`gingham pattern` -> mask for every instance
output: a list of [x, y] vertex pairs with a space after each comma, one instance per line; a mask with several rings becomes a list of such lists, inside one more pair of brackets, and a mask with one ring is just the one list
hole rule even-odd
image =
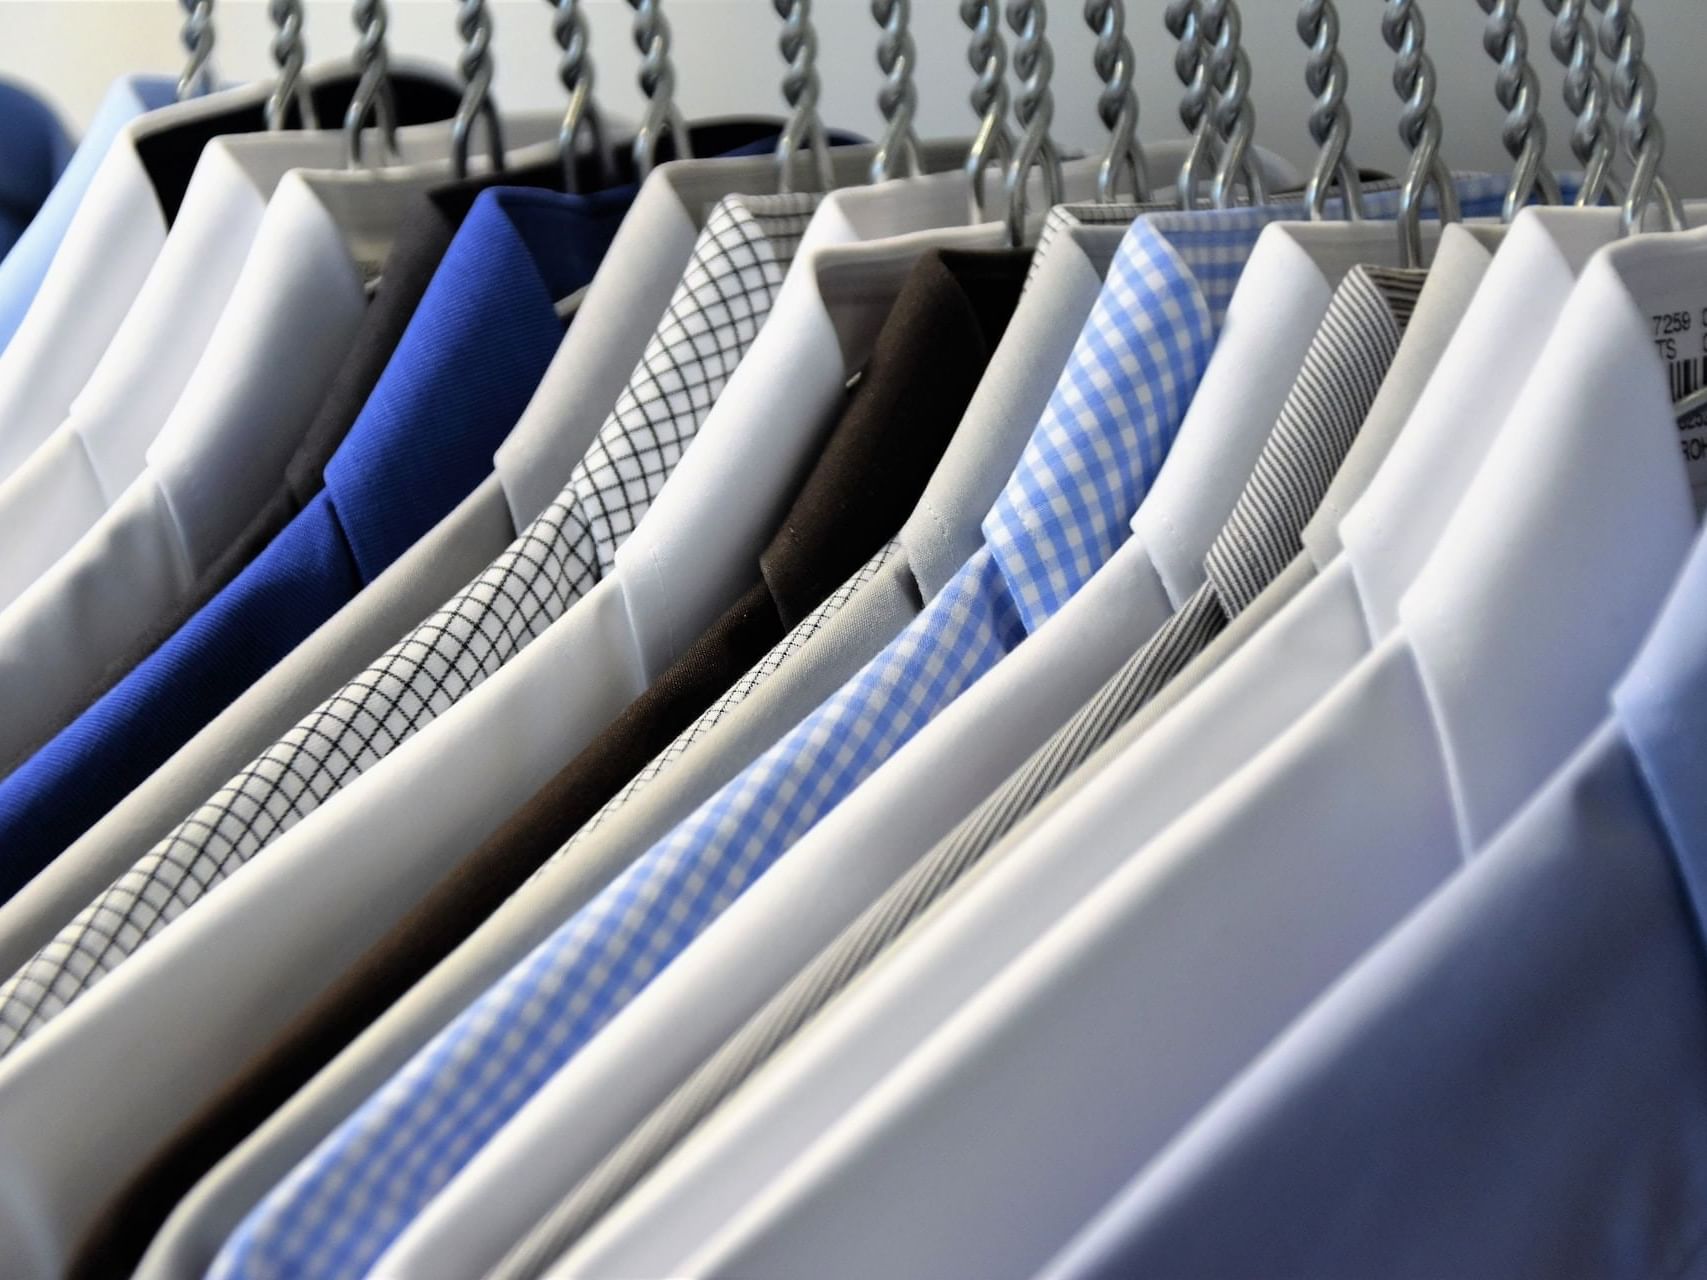
[[496, 671], [596, 584], [682, 454], [764, 320], [818, 199], [809, 195], [726, 200], [713, 211], [664, 318], [610, 417], [562, 493], [479, 578], [252, 762], [98, 897], [0, 989], [0, 1055], [32, 1034], [240, 866]]
[[[220, 1276], [359, 1276], [417, 1211], [536, 1089], [802, 832], [1027, 634], [1014, 592], [1082, 560], [1072, 547], [1115, 544], [1140, 495], [1158, 468], [1212, 347], [1215, 323], [1261, 221], [1215, 218], [1213, 234], [1183, 218], [1179, 251], [1156, 228], [1135, 224], [1009, 487], [1000, 545], [981, 549], [906, 630], [831, 699], [663, 839], [475, 1003], [332, 1135], [241, 1224], [217, 1264]], [[1215, 283], [1200, 290], [1194, 267]], [[1034, 565], [1015, 558], [1035, 549]]]
[[629, 799], [693, 747], [810, 641], [863, 587], [874, 579], [901, 551], [900, 542], [891, 539], [861, 569], [801, 621], [759, 661], [589, 819], [544, 866], [551, 866], [626, 804]]
[[[1208, 644], [1244, 600], [1205, 585], [1141, 648], [1127, 667], [815, 958], [660, 1104], [506, 1258], [487, 1280], [532, 1280], [545, 1270], [991, 849], [1012, 828]], [[1357, 269], [1341, 284], [1303, 365], [1218, 546], [1220, 563], [1235, 584], [1270, 578], [1300, 549], [1300, 533], [1369, 412], [1412, 311], [1423, 273]]]
[[1303, 214], [1299, 205], [1198, 214], [1156, 214], [1133, 225], [1015, 474], [985, 525], [986, 544], [897, 639], [833, 697], [702, 806], [470, 1007], [326, 1140], [241, 1223], [216, 1264], [219, 1276], [359, 1276], [421, 1208], [555, 1071], [787, 847], [1075, 591], [1118, 545], [1182, 418], [1245, 260], [1267, 223]]

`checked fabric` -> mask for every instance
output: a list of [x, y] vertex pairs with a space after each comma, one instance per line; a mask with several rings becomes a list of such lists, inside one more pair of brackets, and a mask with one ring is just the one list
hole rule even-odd
[[1359, 268], [1339, 288], [1253, 474], [1212, 554], [1217, 577], [1200, 603], [1195, 596], [1078, 715], [845, 930], [643, 1121], [510, 1253], [489, 1280], [533, 1280], [549, 1267], [988, 852], [997, 842], [1176, 673], [1301, 549], [1300, 535], [1359, 430], [1395, 356], [1424, 274]]
[[942, 709], [1061, 606], [1113, 554], [1158, 470], [1197, 386], [1240, 273], [1264, 226], [1305, 213], [1301, 204], [1190, 214], [1155, 214], [1133, 224], [1015, 473], [984, 524], [985, 543], [905, 631], [840, 690], [611, 883], [456, 1019], [324, 1141], [240, 1225], [214, 1265], [219, 1277], [360, 1276], [425, 1205], [561, 1066], [799, 837]]
[[606, 424], [560, 496], [469, 586], [269, 748], [136, 863], [0, 988], [0, 1054], [34, 1033], [227, 876], [489, 677], [595, 586], [685, 450], [768, 314], [818, 200], [813, 195], [726, 199], [712, 212], [665, 316]]

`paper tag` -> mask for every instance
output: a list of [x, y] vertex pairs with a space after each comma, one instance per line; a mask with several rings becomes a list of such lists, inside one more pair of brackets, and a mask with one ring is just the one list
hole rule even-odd
[[[1650, 314], [1651, 334], [1657, 350], [1666, 366], [1673, 404], [1681, 404], [1707, 386], [1707, 307], [1663, 309]], [[1678, 423], [1680, 446], [1699, 505], [1707, 491], [1707, 404], [1679, 415]]]

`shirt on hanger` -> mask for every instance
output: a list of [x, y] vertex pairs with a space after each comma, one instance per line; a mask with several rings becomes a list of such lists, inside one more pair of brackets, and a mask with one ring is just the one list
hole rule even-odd
[[[1239, 585], [1222, 595], [1227, 582], [1243, 585], [1265, 575], [1297, 533], [1359, 428], [1400, 340], [1422, 273], [1356, 268], [1340, 285], [1226, 529], [1211, 550], [1209, 584], [1230, 613], [1240, 606]], [[976, 858], [975, 839], [1018, 809], [1012, 802], [999, 808], [984, 804], [857, 919], [642, 1122], [506, 1260], [505, 1277], [537, 1276], [810, 1017], [852, 979]], [[574, 1186], [563, 1167], [542, 1169], [530, 1136], [559, 1130], [565, 1115], [574, 1113], [566, 1071], [511, 1128], [518, 1141], [502, 1161], [494, 1143], [483, 1166], [486, 1188], [529, 1169], [528, 1185]], [[1131, 684], [1137, 697], [1176, 670], [1191, 642], [1220, 620], [1190, 604], [1143, 645]], [[775, 935], [758, 911], [759, 896], [769, 891], [776, 911], [801, 894], [830, 893], [821, 874], [814, 887], [795, 881], [789, 894], [769, 880], [715, 926], [723, 937]], [[479, 1195], [472, 1167], [453, 1191], [465, 1187], [459, 1225]], [[785, 876], [801, 867], [805, 841], [776, 874]], [[1069, 604], [1048, 626], [1072, 625], [1079, 611]], [[448, 1228], [453, 1219], [446, 1195], [438, 1220]], [[428, 1257], [429, 1233], [419, 1231], [419, 1249]], [[889, 838], [872, 831], [869, 842], [887, 847]], [[561, 1162], [559, 1140], [547, 1160]], [[647, 996], [664, 990], [665, 978]]]
[[[160, 107], [118, 126], [56, 244], [11, 339], [0, 353], [0, 477], [8, 474], [60, 424], [121, 323], [178, 213], [197, 162], [208, 141], [223, 134], [264, 131], [264, 105], [272, 87], [258, 83]], [[461, 94], [447, 78], [398, 63], [392, 74], [399, 125], [445, 120], [455, 113]], [[306, 69], [304, 77], [321, 119], [341, 119], [357, 81], [346, 65]], [[123, 100], [116, 93], [109, 105], [120, 109]]]
[[594, 805], [664, 742], [672, 728], [725, 690], [791, 623], [816, 610], [854, 562], [894, 529], [915, 500], [951, 433], [1018, 296], [1027, 254], [930, 253], [915, 267], [855, 386], [846, 409], [774, 540], [759, 559], [760, 578], [742, 599], [535, 800], [438, 886], [219, 1098], [212, 1101], [137, 1178], [130, 1203], [111, 1209], [98, 1229], [109, 1270], [118, 1269], [113, 1250], [128, 1247], [130, 1268], [174, 1203], [237, 1138], [257, 1124], [485, 917], [517, 884], [562, 842], [558, 827]]
[[1699, 540], [1656, 628], [1612, 695], [1610, 715], [1508, 828], [1281, 1036], [1049, 1266], [1055, 1279], [1139, 1274], [1458, 1275], [1632, 1277], [1671, 1274], [1700, 1251], [1707, 1157], [1707, 1115], [1697, 1083], [1707, 1065], [1700, 913], [1706, 821], [1694, 782], [1706, 743], [1707, 685], [1698, 641], [1707, 605], [1707, 541]]
[[[1241, 263], [1268, 217], [1263, 212], [1238, 212], [1216, 218], [1158, 216], [1133, 231], [1026, 454], [986, 525], [986, 546], [861, 678], [758, 761], [751, 782], [741, 778], [616, 880], [443, 1032], [249, 1216], [220, 1257], [221, 1274], [241, 1274], [325, 1245], [349, 1268], [371, 1261], [438, 1186], [397, 1178], [388, 1151], [440, 1110], [458, 1136], [456, 1153], [421, 1154], [438, 1185], [791, 839], [896, 743], [1013, 647], [1086, 577], [1119, 540], [1119, 528], [1153, 479], [1203, 368]], [[463, 1068], [509, 1081], [502, 1095], [468, 1108]], [[1124, 358], [1146, 371], [1146, 380], [1112, 386], [1097, 370]], [[771, 816], [757, 802], [774, 795], [790, 801]], [[1092, 461], [1111, 455], [1131, 459], [1128, 467], [1108, 468]]]
[[[0, 811], [10, 791], [41, 776], [38, 803], [25, 812], [23, 830], [75, 835], [57, 816], [114, 797], [359, 590], [469, 491], [525, 405], [563, 334], [555, 303], [589, 281], [631, 199], [632, 187], [583, 198], [501, 187], [480, 197], [444, 259], [372, 396], [325, 470], [325, 487], [224, 591], [59, 738], [0, 786]], [[203, 887], [192, 867], [173, 862], [170, 851], [140, 863], [98, 898], [0, 990], [0, 1055], [38, 1028], [186, 906], [173, 886], [185, 882]], [[253, 821], [253, 814], [233, 812], [231, 822]]]
[[172, 103], [175, 93], [175, 79], [161, 76], [125, 76], [115, 81], [108, 89], [89, 124], [47, 196], [0, 261], [0, 352], [4, 351], [30, 305], [106, 151], [124, 126], [141, 115]]
[[0, 258], [4, 257], [42, 206], [69, 161], [73, 145], [57, 115], [45, 102], [19, 84], [0, 81]]
[[[1292, 1018], [1498, 830], [1600, 720], [1606, 692], [1631, 660], [1686, 557], [1697, 520], [1648, 313], [1675, 302], [1707, 265], [1707, 235], [1631, 239], [1602, 252], [1585, 270], [1524, 390], [1426, 568], [1398, 605], [1399, 629], [1281, 738], [1156, 840], [1124, 835], [1133, 855], [934, 1033], [679, 1270], [789, 1275], [801, 1251], [875, 1268], [1030, 1275]], [[1015, 1207], [1016, 1159], [1037, 1160], [1058, 1173], [1044, 1188], [1029, 1179], [1022, 1213], [991, 1213], [992, 1204]], [[940, 1159], [973, 1133], [988, 1159], [945, 1179]], [[1558, 447], [1539, 468], [1531, 444], [1542, 429]], [[932, 1213], [918, 1216], [919, 1177], [931, 1178]], [[1061, 1055], [1060, 1044], [1097, 1044], [1097, 1052]], [[1128, 816], [1143, 803], [1125, 778]]]
[[[681, 274], [700, 224], [719, 194], [679, 178], [680, 162], [665, 162], [635, 200], [576, 314], [591, 321], [572, 326], [523, 416], [495, 454], [493, 475], [308, 640], [301, 643], [0, 908], [0, 970], [16, 971], [92, 899], [238, 770], [485, 568], [532, 518], [532, 495], [542, 481], [561, 488], [614, 404], [627, 372], [637, 362]], [[478, 193], [500, 179], [478, 175], [437, 189], [399, 221], [399, 234], [350, 351], [271, 502], [262, 504], [222, 559], [195, 582], [177, 626], [242, 567], [320, 488], [323, 468], [372, 390], [460, 222]], [[693, 127], [696, 150], [765, 148], [764, 159], [690, 161], [691, 172], [714, 174], [770, 162], [776, 123], [734, 120]], [[556, 186], [562, 173], [553, 148], [549, 161], [529, 165], [526, 153], [513, 153], [503, 184]], [[128, 671], [176, 629], [143, 638], [117, 666]], [[834, 164], [845, 166], [842, 147], [835, 147]]]

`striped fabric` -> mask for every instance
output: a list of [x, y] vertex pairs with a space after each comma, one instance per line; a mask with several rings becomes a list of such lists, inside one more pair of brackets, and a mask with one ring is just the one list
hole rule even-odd
[[493, 1274], [495, 1280], [531, 1280], [546, 1269], [1045, 797], [1183, 668], [1299, 549], [1301, 533], [1367, 414], [1412, 313], [1425, 273], [1358, 267], [1338, 289], [1251, 478], [1209, 556], [1213, 575], [1074, 718], [699, 1068], [517, 1246]]

